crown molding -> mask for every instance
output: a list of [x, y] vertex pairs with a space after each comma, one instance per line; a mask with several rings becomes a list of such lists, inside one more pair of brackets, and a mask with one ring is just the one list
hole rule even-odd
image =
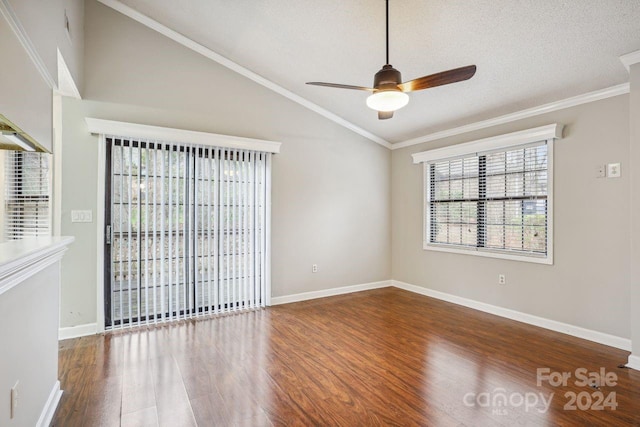
[[256, 73], [240, 65], [204, 46], [173, 30], [124, 4], [117, 0], [97, 0], [101, 3], [113, 9], [147, 27], [165, 36], [191, 50], [202, 55], [231, 70], [316, 113], [390, 150], [391, 144], [383, 138], [373, 134], [308, 100], [292, 92]]
[[481, 121], [442, 131], [429, 134], [397, 143], [392, 145], [392, 150], [403, 148], [470, 132], [527, 118], [575, 106], [629, 93], [630, 87], [629, 83], [622, 84], [576, 96], [516, 112], [486, 120]]
[[631, 52], [621, 56], [619, 58], [625, 67], [628, 72], [630, 72], [630, 70], [631, 66], [635, 64], [640, 63], [640, 50], [636, 50], [638, 51]]
[[41, 58], [27, 34], [10, 4], [8, 0], [0, 0], [0, 14], [2, 14], [12, 30], [22, 45], [26, 52], [47, 85], [54, 91], [57, 87], [57, 83], [48, 71]]

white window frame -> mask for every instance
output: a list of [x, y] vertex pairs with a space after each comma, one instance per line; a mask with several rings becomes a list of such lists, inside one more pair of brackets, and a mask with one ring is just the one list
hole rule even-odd
[[[0, 180], [0, 187], [2, 194], [0, 197], [1, 206], [0, 213], [2, 217], [0, 224], [2, 229], [0, 232], [0, 241], [4, 242], [8, 240], [6, 221], [10, 219], [7, 214], [7, 205], [6, 192], [13, 183], [5, 182], [7, 172], [6, 167], [6, 156], [23, 153], [29, 155], [29, 154], [46, 155], [48, 164], [45, 178], [46, 184], [46, 194], [41, 193], [42, 196], [46, 196], [47, 214], [45, 218], [43, 215], [44, 222], [37, 221], [38, 225], [35, 231], [28, 232], [17, 239], [14, 238], [10, 240], [16, 240], [33, 237], [52, 236], [52, 183], [53, 177], [52, 173], [53, 165], [53, 157], [50, 153], [42, 152], [34, 153], [17, 150], [3, 150], [0, 154], [1, 165], [0, 166], [0, 174], [2, 177]], [[17, 179], [16, 175], [13, 180]], [[22, 167], [26, 167], [23, 163]]]
[[[557, 123], [539, 127], [460, 144], [416, 153], [412, 155], [414, 165], [423, 163], [423, 250], [463, 254], [551, 265], [553, 264], [553, 166], [553, 152], [554, 140], [562, 138], [563, 125]], [[429, 177], [428, 164], [437, 161], [472, 155], [483, 152], [502, 150], [506, 151], [536, 142], [546, 142], [547, 148], [547, 164], [548, 184], [547, 199], [547, 254], [543, 255], [520, 253], [482, 248], [460, 247], [456, 245], [434, 244], [429, 242], [430, 219], [429, 210]]]

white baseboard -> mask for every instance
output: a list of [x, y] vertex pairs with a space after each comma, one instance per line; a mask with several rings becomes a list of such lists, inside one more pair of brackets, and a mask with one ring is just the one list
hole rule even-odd
[[48, 427], [52, 420], [59, 403], [61, 397], [63, 392], [60, 388], [60, 382], [56, 381], [51, 392], [47, 401], [43, 409], [36, 425], [38, 427]]
[[349, 286], [328, 289], [324, 290], [301, 293], [271, 298], [271, 305], [278, 305], [326, 297], [351, 293], [393, 286], [392, 285], [392, 281], [388, 280], [382, 281]]
[[90, 324], [76, 325], [78, 326], [59, 328], [59, 340], [68, 339], [97, 334], [98, 332], [97, 323], [88, 323]]
[[[489, 304], [426, 288], [398, 281], [392, 280], [392, 286], [409, 291], [467, 307], [506, 318], [551, 330], [624, 350], [631, 351], [631, 339], [624, 338], [548, 319]], [[637, 358], [634, 363], [640, 366], [640, 357], [632, 356]], [[631, 365], [631, 356], [629, 362]]]
[[636, 356], [632, 354], [632, 355], [629, 356], [628, 361], [627, 367], [636, 370], [640, 370], [640, 356]]

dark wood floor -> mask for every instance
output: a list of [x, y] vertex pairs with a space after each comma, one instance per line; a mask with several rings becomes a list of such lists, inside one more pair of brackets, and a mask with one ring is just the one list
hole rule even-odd
[[[392, 288], [377, 290], [273, 307], [255, 312], [69, 340], [60, 343], [60, 378], [64, 392], [53, 426], [231, 426], [294, 425], [351, 426], [397, 425], [479, 426], [484, 425], [598, 425], [607, 426], [640, 425], [640, 372], [617, 367], [628, 359], [626, 352]], [[576, 385], [575, 370], [581, 368], [598, 373], [602, 369], [617, 376], [616, 386], [599, 381], [598, 387]], [[617, 408], [564, 410], [572, 395], [581, 396], [576, 404], [598, 403], [599, 395], [614, 397]], [[549, 368], [549, 372], [570, 372], [572, 376], [565, 385], [537, 384], [537, 368]], [[552, 400], [547, 412], [542, 397]]]

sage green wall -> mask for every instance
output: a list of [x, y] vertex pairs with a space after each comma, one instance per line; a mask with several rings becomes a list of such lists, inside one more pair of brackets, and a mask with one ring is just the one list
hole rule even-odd
[[[72, 209], [91, 209], [97, 218], [97, 137], [88, 133], [84, 118], [91, 117], [272, 140], [282, 142], [282, 153], [274, 156], [272, 172], [272, 296], [281, 296], [390, 279], [390, 151], [359, 136], [148, 29], [105, 6], [91, 0], [85, 4], [85, 89], [83, 101], [68, 99], [63, 100], [62, 234], [75, 236], [76, 240], [63, 260], [61, 326], [66, 327], [96, 322], [96, 224], [72, 224], [69, 220]], [[311, 264], [319, 264], [319, 273], [311, 273]]]
[[[623, 95], [482, 130], [393, 151], [392, 159], [392, 276], [396, 280], [621, 337], [629, 338], [630, 225], [629, 104], [629, 95]], [[557, 122], [565, 125], [564, 138], [556, 142], [554, 153], [554, 244], [555, 260], [552, 266], [467, 255], [422, 250], [423, 210], [423, 166], [412, 164], [411, 154], [425, 150], [531, 128]], [[615, 179], [596, 178], [597, 165], [613, 162], [621, 162], [622, 177]], [[506, 286], [498, 285], [498, 274], [506, 274]]]

